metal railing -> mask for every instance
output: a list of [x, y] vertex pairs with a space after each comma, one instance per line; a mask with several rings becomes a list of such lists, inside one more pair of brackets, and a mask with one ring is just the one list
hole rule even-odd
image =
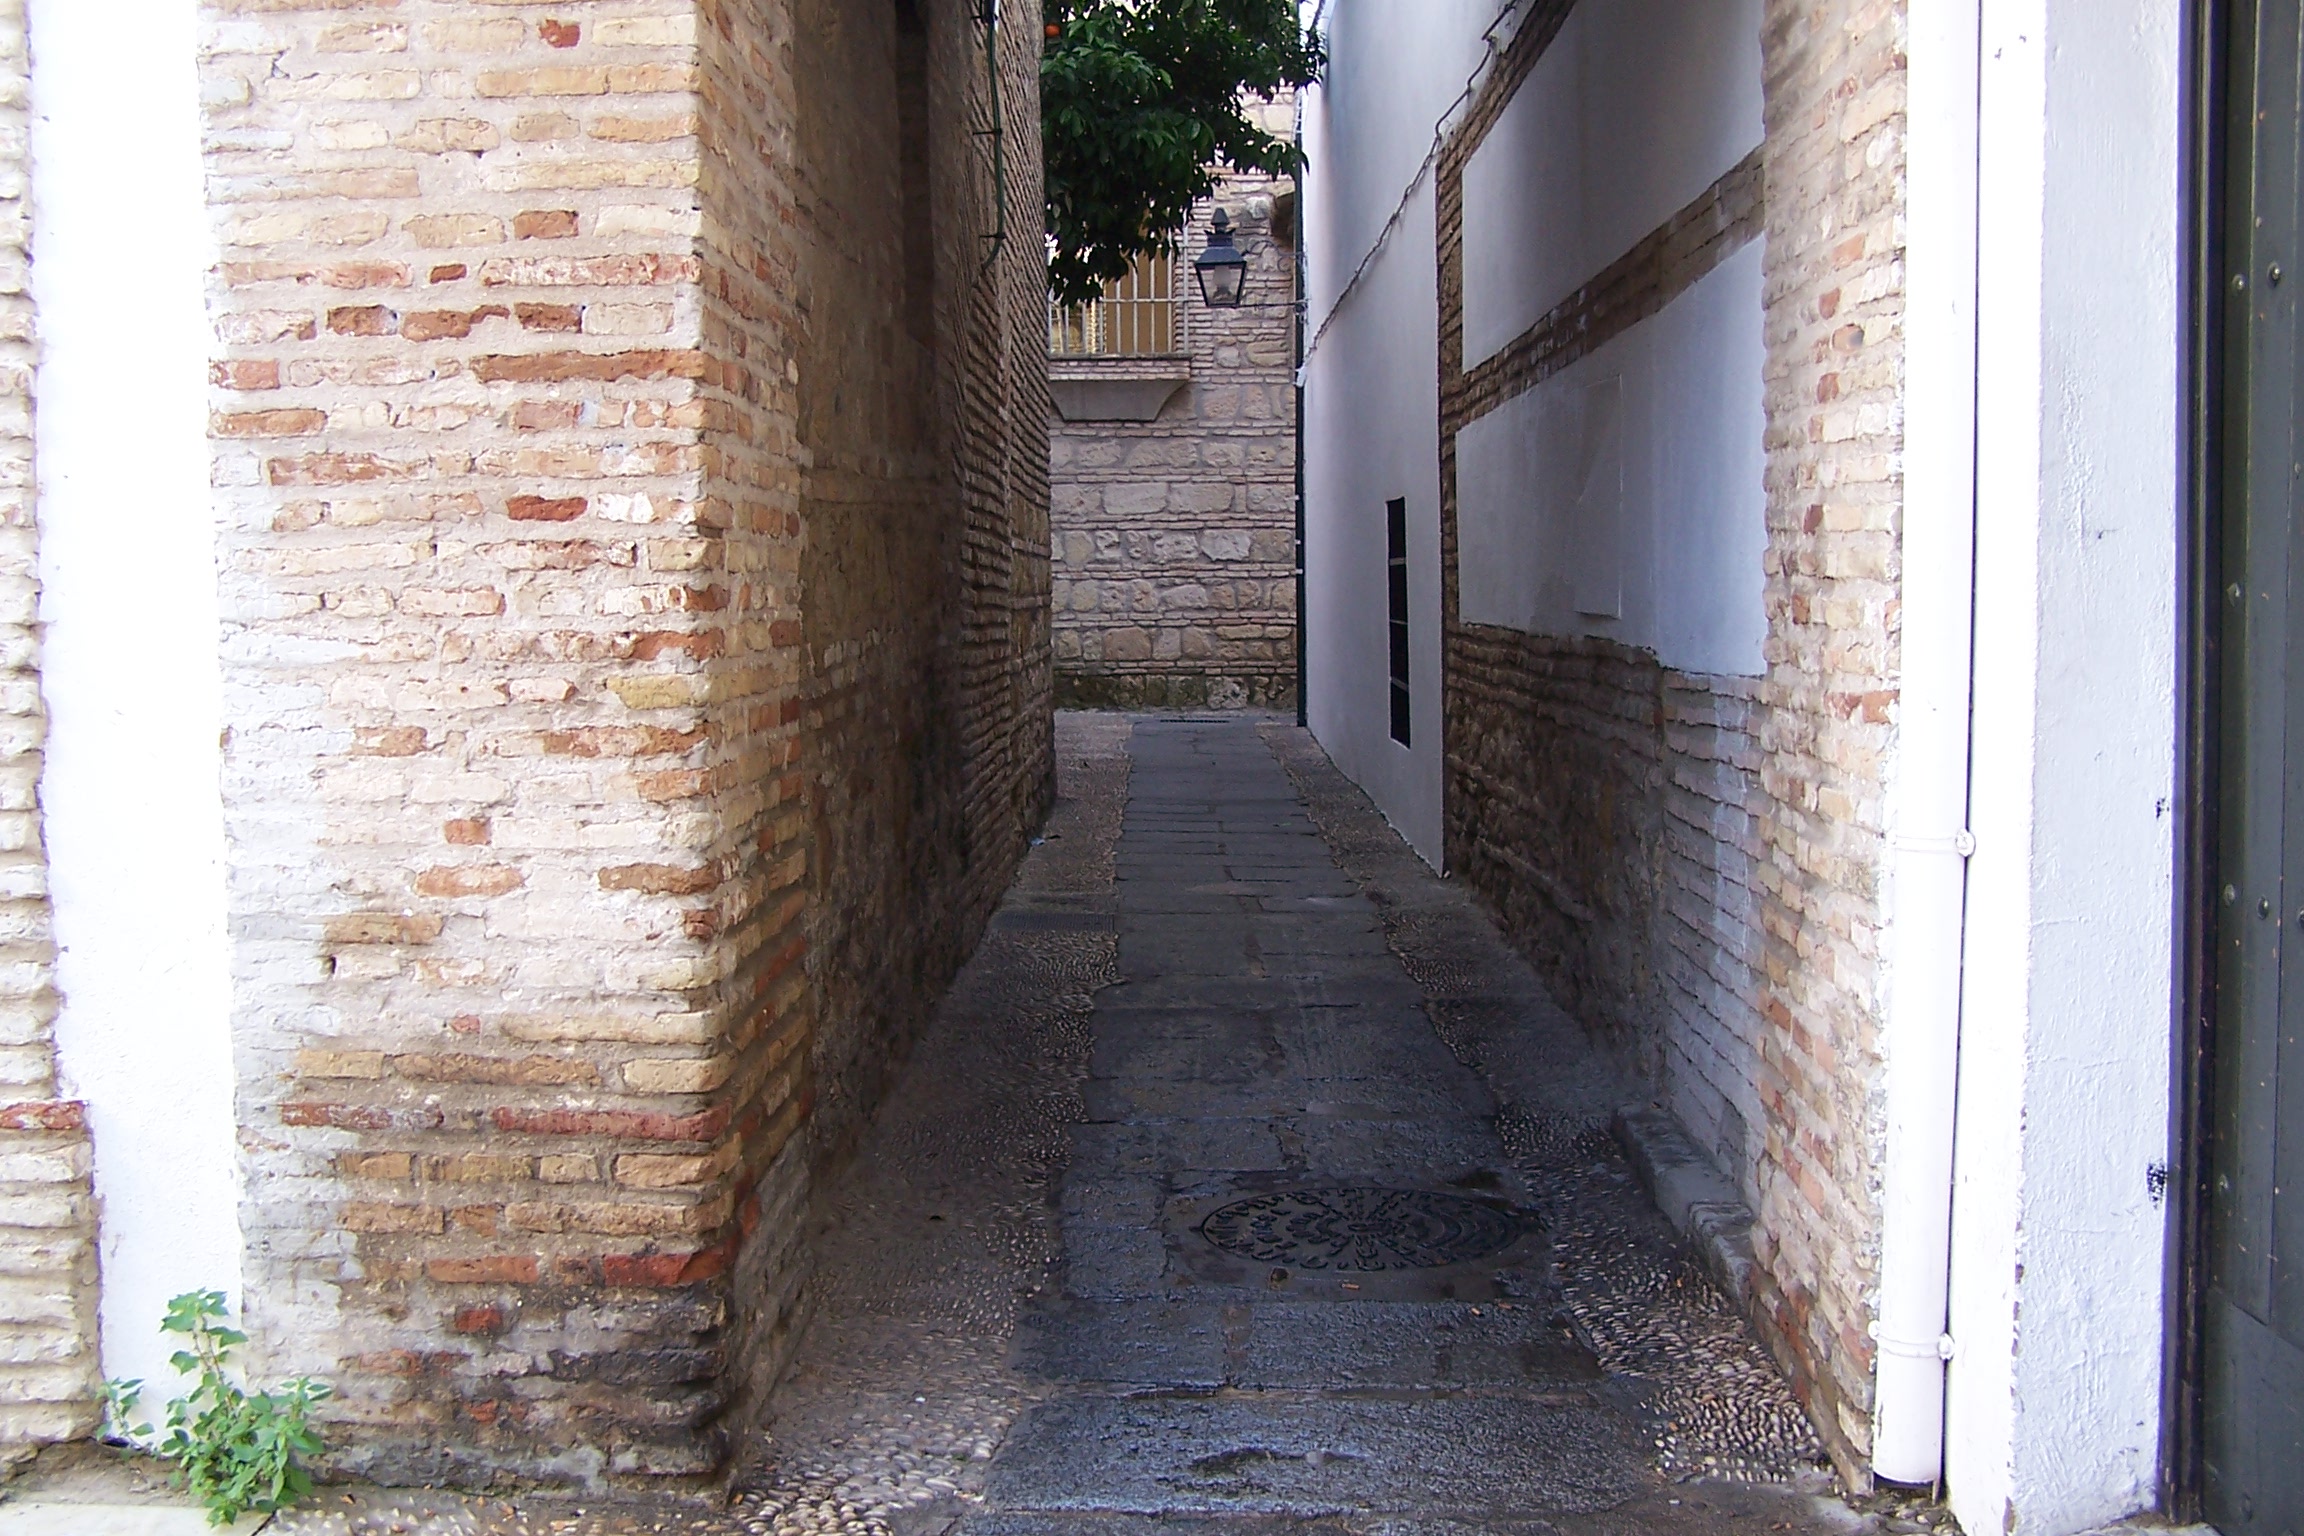
[[1060, 306], [1051, 301], [1049, 309], [1049, 351], [1056, 358], [1171, 356], [1179, 351], [1176, 256], [1164, 254], [1139, 257], [1128, 275], [1107, 283], [1103, 298], [1082, 305]]

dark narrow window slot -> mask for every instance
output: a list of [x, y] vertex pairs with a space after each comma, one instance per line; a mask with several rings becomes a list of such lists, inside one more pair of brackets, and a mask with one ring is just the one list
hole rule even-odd
[[1411, 701], [1409, 679], [1409, 647], [1406, 500], [1397, 497], [1387, 502], [1390, 733], [1393, 739], [1404, 746], [1411, 745]]

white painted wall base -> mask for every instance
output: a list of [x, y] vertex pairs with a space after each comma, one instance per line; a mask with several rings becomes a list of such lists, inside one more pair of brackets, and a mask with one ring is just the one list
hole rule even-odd
[[89, 1104], [99, 1216], [102, 1366], [162, 1388], [172, 1380], [157, 1323], [169, 1296], [199, 1287], [238, 1292], [240, 1256], [219, 756], [219, 626], [207, 441], [205, 272], [210, 262], [198, 112], [194, 0], [31, 0], [34, 291], [41, 341], [35, 400], [44, 689], [50, 721], [42, 789], [62, 1000], [57, 1039], [63, 1091]]

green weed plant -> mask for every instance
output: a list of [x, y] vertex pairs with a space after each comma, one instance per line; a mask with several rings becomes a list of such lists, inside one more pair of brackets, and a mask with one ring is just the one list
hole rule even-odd
[[164, 1332], [185, 1338], [189, 1345], [170, 1357], [174, 1368], [192, 1381], [191, 1391], [168, 1402], [160, 1433], [151, 1425], [129, 1423], [144, 1385], [138, 1380], [108, 1380], [104, 1400], [107, 1438], [142, 1447], [170, 1463], [174, 1480], [207, 1508], [212, 1525], [228, 1525], [248, 1512], [271, 1513], [291, 1506], [311, 1492], [312, 1480], [301, 1459], [318, 1455], [325, 1447], [309, 1421], [311, 1407], [331, 1393], [326, 1384], [298, 1377], [271, 1391], [248, 1392], [238, 1381], [229, 1356], [247, 1337], [228, 1325], [224, 1293], [196, 1290], [173, 1298], [161, 1323]]

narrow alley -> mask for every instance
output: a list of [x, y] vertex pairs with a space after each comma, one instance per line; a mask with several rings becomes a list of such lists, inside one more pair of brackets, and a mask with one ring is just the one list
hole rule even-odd
[[1431, 875], [1303, 733], [1266, 718], [1060, 716], [1060, 800], [1051, 828], [849, 1168], [821, 1246], [818, 1310], [755, 1467], [771, 1529], [1024, 1536], [1145, 1530], [1148, 1517], [1224, 1517], [1210, 1531], [1844, 1530], [1813, 1436], [1780, 1380], [1648, 1201], [1608, 1129], [1629, 1093], [1459, 889]]
[[278, 1536], [1622, 1536], [1638, 1532], [2304, 1535], [2304, 684], [2304, 294], [2304, 0], [0, 0], [0, 942], [0, 1536], [161, 1536], [173, 1518]]

